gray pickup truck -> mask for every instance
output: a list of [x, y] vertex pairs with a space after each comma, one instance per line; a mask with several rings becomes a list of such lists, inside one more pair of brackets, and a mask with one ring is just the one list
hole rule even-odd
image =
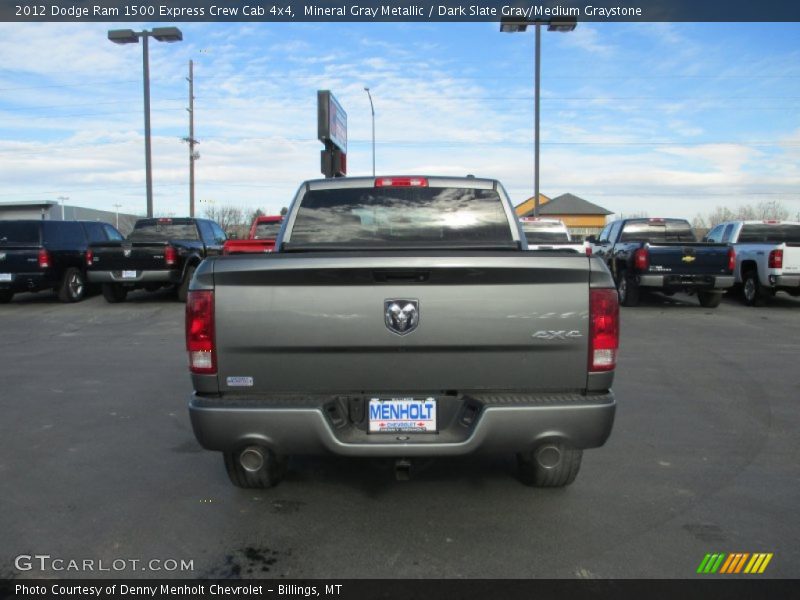
[[618, 301], [611, 274], [600, 259], [579, 255], [530, 253], [506, 192], [497, 181], [470, 177], [377, 177], [307, 181], [299, 188], [273, 254], [212, 257], [200, 264], [191, 283], [186, 312], [186, 341], [194, 390], [188, 406], [194, 431], [203, 448], [222, 452], [231, 483], [246, 488], [270, 487], [282, 479], [288, 455], [330, 452], [348, 456], [394, 458], [398, 477], [405, 477], [412, 458], [460, 455], [476, 452], [516, 453], [525, 484], [554, 487], [572, 483], [579, 470], [583, 449], [602, 446], [611, 432], [616, 408], [612, 385], [618, 344]]

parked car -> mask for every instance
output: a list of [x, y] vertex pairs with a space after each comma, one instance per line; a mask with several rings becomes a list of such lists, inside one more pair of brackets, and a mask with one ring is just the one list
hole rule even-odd
[[175, 287], [179, 301], [185, 301], [190, 281], [198, 265], [208, 256], [219, 255], [226, 240], [225, 234], [219, 225], [212, 220], [191, 218], [149, 218], [138, 220], [126, 240], [95, 243], [90, 246], [88, 277], [90, 282], [102, 284], [103, 295], [109, 303], [123, 302], [130, 290], [141, 288], [152, 291], [171, 286]]
[[191, 285], [186, 308], [186, 340], [194, 391], [188, 406], [195, 435], [204, 448], [223, 452], [225, 467], [234, 486], [270, 487], [283, 477], [287, 455], [330, 452], [346, 456], [393, 457], [398, 477], [406, 475], [412, 457], [461, 455], [476, 452], [517, 452], [523, 481], [536, 486], [565, 486], [578, 474], [583, 449], [601, 446], [610, 434], [616, 407], [612, 387], [618, 342], [618, 300], [611, 275], [601, 260], [576, 254], [528, 252], [509, 198], [498, 181], [471, 177], [382, 177], [315, 180], [303, 184], [292, 204], [274, 254], [212, 258], [201, 263]]
[[736, 263], [734, 271], [735, 283], [741, 290], [744, 303], [751, 306], [760, 306], [779, 291], [784, 291], [793, 296], [800, 296], [800, 222], [795, 222], [776, 220], [749, 220], [745, 221], [728, 221], [716, 226], [707, 234], [705, 240], [733, 244], [736, 252]]
[[723, 291], [733, 285], [734, 251], [728, 244], [705, 242], [697, 242], [690, 224], [682, 219], [648, 218], [634, 218], [613, 221], [607, 224], [597, 239], [590, 235], [587, 239], [593, 246], [592, 252], [604, 260], [614, 276], [622, 306], [637, 306], [641, 289], [659, 290], [667, 294], [683, 291], [697, 295], [700, 305], [711, 309], [719, 305]]
[[54, 290], [62, 302], [76, 302], [82, 299], [86, 292], [87, 251], [90, 243], [124, 239], [119, 231], [110, 224], [97, 221], [7, 220], [0, 220], [0, 303], [8, 303], [16, 293]]
[[561, 220], [557, 219], [530, 217], [521, 217], [520, 221], [527, 241], [529, 250], [574, 252], [581, 254], [591, 255], [591, 245], [587, 242], [574, 242], [571, 237], [568, 228]]
[[262, 253], [272, 252], [274, 248], [276, 239], [280, 230], [283, 219], [281, 215], [275, 216], [260, 216], [255, 218], [250, 229], [248, 239], [240, 240], [227, 239], [223, 247], [223, 254]]

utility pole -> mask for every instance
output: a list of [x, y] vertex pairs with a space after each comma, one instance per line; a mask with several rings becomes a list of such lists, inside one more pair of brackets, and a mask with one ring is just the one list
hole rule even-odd
[[193, 103], [194, 99], [193, 90], [193, 61], [189, 60], [189, 76], [187, 80], [189, 83], [189, 107], [187, 110], [189, 113], [189, 136], [183, 140], [189, 144], [190, 176], [190, 217], [195, 217], [195, 190], [194, 163], [201, 156], [194, 151], [194, 146], [200, 143], [194, 137], [194, 118]]
[[123, 206], [120, 204], [114, 204], [111, 206], [115, 207], [116, 211], [116, 228], [119, 229], [119, 209]]

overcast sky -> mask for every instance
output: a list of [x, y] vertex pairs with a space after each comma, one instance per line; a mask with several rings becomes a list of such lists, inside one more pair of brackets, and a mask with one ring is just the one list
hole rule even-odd
[[[371, 87], [376, 110], [377, 168], [379, 174], [471, 174], [501, 179], [516, 205], [533, 191], [533, 34], [500, 34], [498, 23], [180, 24], [185, 41], [173, 44], [150, 42], [155, 213], [188, 215], [188, 127], [188, 60], [195, 61], [195, 133], [201, 158], [196, 164], [197, 206], [213, 203], [274, 212], [290, 202], [301, 180], [319, 177], [319, 142], [316, 138], [316, 89], [331, 89], [349, 115], [348, 174], [371, 175], [370, 109], [364, 86]], [[542, 33], [541, 192], [551, 197], [570, 192], [613, 211], [688, 218], [720, 206], [780, 200], [797, 216], [800, 204], [800, 24], [580, 23], [574, 33]], [[145, 211], [141, 45], [114, 45], [105, 38], [108, 28], [149, 28], [152, 24], [65, 23], [27, 24], [0, 24], [0, 202], [68, 198], [70, 204], [136, 213]]]

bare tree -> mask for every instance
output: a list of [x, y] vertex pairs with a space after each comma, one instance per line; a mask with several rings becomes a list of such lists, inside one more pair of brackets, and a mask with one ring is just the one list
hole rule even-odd
[[755, 219], [767, 219], [786, 220], [789, 216], [789, 209], [784, 206], [780, 201], [774, 200], [769, 201], [761, 201], [755, 208]]
[[217, 222], [224, 231], [229, 232], [241, 226], [246, 226], [245, 219], [245, 211], [241, 207], [227, 206], [229, 205], [221, 206], [210, 205], [205, 210], [205, 216], [210, 219]]

